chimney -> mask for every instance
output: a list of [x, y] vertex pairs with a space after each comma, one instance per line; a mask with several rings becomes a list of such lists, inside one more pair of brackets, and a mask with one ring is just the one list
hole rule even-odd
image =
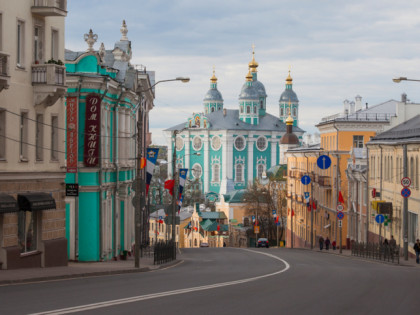
[[405, 93], [404, 92], [401, 96], [401, 102], [406, 103], [407, 101], [407, 94]]
[[226, 109], [224, 107], [223, 112], [223, 116], [226, 116]]
[[346, 101], [345, 99], [343, 103], [344, 107], [344, 115], [348, 115], [349, 113], [349, 102], [346, 98]]
[[355, 110], [355, 102], [351, 101], [353, 102], [350, 102], [350, 114], [354, 114]]
[[362, 97], [359, 95], [358, 94], [355, 98], [356, 102], [355, 103], [355, 111], [358, 111], [362, 109]]

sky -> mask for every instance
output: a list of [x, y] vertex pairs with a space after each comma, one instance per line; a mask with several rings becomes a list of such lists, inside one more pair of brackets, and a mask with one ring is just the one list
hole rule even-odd
[[69, 0], [66, 22], [65, 47], [75, 51], [84, 51], [88, 47], [82, 37], [91, 29], [98, 37], [95, 49], [103, 42], [106, 49], [112, 49], [121, 36], [120, 30], [122, 19], [126, 20], [129, 39], [132, 43], [132, 64], [145, 65], [147, 70], [156, 71], [156, 80], [163, 80], [183, 76], [191, 78], [190, 83], [166, 82], [156, 86], [155, 106], [150, 115], [150, 127], [153, 144], [167, 144], [162, 132], [166, 128], [185, 122], [192, 113], [203, 112], [203, 99], [210, 86], [210, 79], [214, 65], [218, 82], [218, 88], [224, 98], [224, 108], [239, 109], [238, 97], [248, 71], [248, 64], [252, 57], [252, 45], [255, 44], [255, 59], [259, 63], [258, 80], [264, 84], [267, 94], [267, 112], [279, 116], [279, 98], [284, 89], [289, 67], [293, 81], [293, 88], [299, 98], [299, 127], [311, 134], [317, 132], [316, 124], [320, 122], [322, 117], [342, 112], [345, 98], [353, 102], [356, 95], [362, 96], [362, 104], [367, 103], [371, 106], [393, 99], [400, 100], [402, 93], [406, 93], [409, 101], [420, 103], [420, 82], [393, 83], [391, 78], [402, 77], [420, 80], [420, 0], [347, 1], [335, 0], [328, 1], [320, 0], [261, 0], [257, 1], [239, 0], [140, 0]]

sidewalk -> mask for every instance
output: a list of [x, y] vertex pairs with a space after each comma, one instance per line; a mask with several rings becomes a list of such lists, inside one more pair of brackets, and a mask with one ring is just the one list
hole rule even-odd
[[153, 265], [153, 258], [146, 257], [140, 258], [140, 269], [134, 267], [134, 257], [128, 257], [127, 260], [123, 260], [100, 262], [69, 262], [67, 266], [59, 267], [37, 268], [6, 270], [0, 270], [0, 285], [23, 283], [51, 280], [75, 278], [128, 273], [146, 272], [156, 270], [177, 264], [180, 260], [176, 260], [165, 264], [157, 265]]

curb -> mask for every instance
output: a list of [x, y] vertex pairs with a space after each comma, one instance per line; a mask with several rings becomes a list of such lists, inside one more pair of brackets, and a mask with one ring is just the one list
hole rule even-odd
[[174, 266], [182, 262], [182, 260], [178, 260], [161, 265], [156, 268], [145, 267], [137, 269], [124, 269], [103, 271], [99, 271], [89, 272], [74, 274], [68, 274], [52, 276], [35, 277], [31, 278], [12, 280], [0, 280], [0, 286], [5, 285], [10, 285], [23, 284], [35, 282], [49, 281], [60, 280], [74, 279], [83, 278], [103, 276], [111, 275], [126, 274], [133, 273], [148, 272], [162, 269]]

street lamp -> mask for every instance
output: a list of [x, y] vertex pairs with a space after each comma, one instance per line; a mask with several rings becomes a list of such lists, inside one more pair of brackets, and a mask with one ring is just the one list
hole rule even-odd
[[394, 83], [400, 83], [402, 81], [411, 81], [420, 82], [420, 80], [414, 79], [409, 79], [406, 77], [398, 77], [400, 78], [396, 78], [392, 79]]
[[137, 122], [137, 130], [138, 136], [137, 143], [138, 147], [137, 148], [138, 153], [136, 172], [136, 182], [135, 193], [136, 197], [135, 208], [135, 268], [140, 268], [140, 251], [141, 235], [140, 231], [141, 225], [141, 211], [144, 207], [145, 201], [145, 187], [144, 180], [142, 177], [142, 172], [140, 166], [140, 162], [142, 155], [142, 151], [143, 141], [144, 134], [142, 134], [143, 124], [143, 109], [142, 107], [143, 93], [149, 91], [154, 88], [158, 84], [163, 82], [176, 81], [180, 81], [184, 83], [189, 82], [190, 79], [186, 77], [176, 77], [178, 78], [157, 81], [157, 82], [148, 88], [143, 90], [137, 91], [137, 93], [139, 96], [139, 102], [135, 110], [135, 111], [139, 110], [139, 118]]

